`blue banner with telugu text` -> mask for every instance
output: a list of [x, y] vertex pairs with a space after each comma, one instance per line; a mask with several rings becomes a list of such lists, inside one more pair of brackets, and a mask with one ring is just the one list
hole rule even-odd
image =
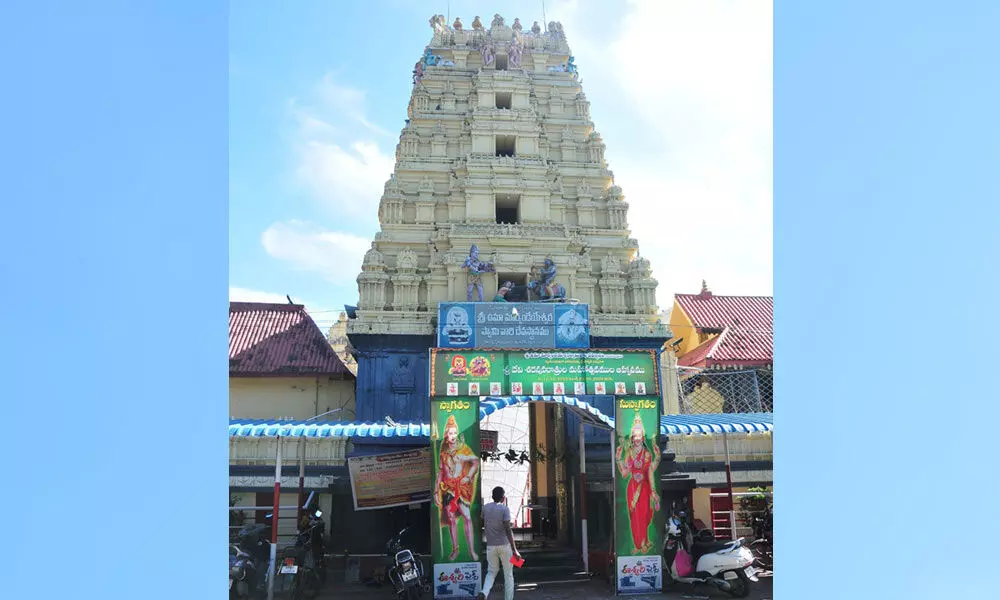
[[476, 348], [543, 349], [588, 348], [590, 342], [589, 305], [565, 303], [519, 303], [497, 302], [487, 303], [460, 302], [456, 303], [440, 303], [438, 314], [438, 348]]

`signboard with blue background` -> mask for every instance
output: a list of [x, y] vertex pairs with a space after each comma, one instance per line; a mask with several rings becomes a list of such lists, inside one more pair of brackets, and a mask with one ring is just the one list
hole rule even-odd
[[460, 302], [439, 304], [438, 321], [438, 348], [530, 348], [541, 349], [588, 348], [590, 339], [589, 314], [589, 305], [564, 303], [515, 303], [499, 302], [487, 303]]

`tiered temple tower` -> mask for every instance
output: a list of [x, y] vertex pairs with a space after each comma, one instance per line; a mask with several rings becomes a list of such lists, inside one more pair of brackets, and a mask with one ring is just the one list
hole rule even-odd
[[655, 299], [657, 283], [628, 228], [628, 204], [605, 159], [605, 146], [593, 122], [561, 24], [553, 21], [543, 33], [537, 23], [525, 31], [517, 18], [509, 25], [497, 14], [487, 29], [476, 18], [469, 27], [437, 15], [431, 19], [433, 38], [415, 67], [413, 89], [396, 153], [395, 169], [386, 182], [378, 211], [381, 227], [364, 259], [360, 275], [358, 311], [348, 324], [350, 340], [358, 355], [358, 417], [380, 420], [387, 414], [398, 420], [426, 418], [427, 347], [433, 346], [438, 303], [466, 300], [466, 273], [462, 265], [473, 243], [479, 246], [481, 257], [496, 267], [483, 278], [485, 300], [491, 299], [501, 280], [524, 284], [547, 257], [554, 261], [568, 297], [590, 305], [591, 347], [659, 347], [670, 335], [659, 317]]

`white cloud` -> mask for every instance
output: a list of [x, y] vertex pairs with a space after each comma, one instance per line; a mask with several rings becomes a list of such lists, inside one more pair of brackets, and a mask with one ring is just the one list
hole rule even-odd
[[[233, 302], [246, 302], [275, 303], [284, 304], [288, 302], [286, 295], [261, 291], [241, 287], [229, 286], [229, 300]], [[297, 304], [305, 304], [302, 300], [295, 295], [291, 295], [293, 302]]]
[[313, 224], [294, 220], [272, 224], [262, 235], [262, 243], [265, 249], [271, 256], [289, 263], [296, 269], [319, 274], [329, 281], [342, 284], [353, 281], [360, 271], [362, 259], [370, 244], [367, 238], [344, 232], [324, 230]]
[[[671, 306], [673, 293], [697, 292], [703, 278], [717, 294], [772, 294], [772, 13], [770, 1], [696, 0], [628, 0], [628, 12], [616, 22], [618, 15], [572, 12], [575, 0], [567, 0], [559, 14], [584, 79], [583, 87], [593, 104], [593, 117], [608, 146], [607, 159], [631, 206], [629, 220], [643, 255], [650, 260], [659, 283], [658, 301], [662, 309]], [[609, 34], [614, 37], [606, 44], [592, 42]]]
[[303, 106], [296, 98], [289, 101], [289, 109], [298, 126], [296, 150], [298, 157], [295, 175], [311, 194], [328, 208], [330, 216], [349, 217], [353, 230], [373, 233], [377, 228], [377, 208], [384, 184], [393, 170], [395, 161], [393, 155], [382, 152], [375, 138], [392, 143], [390, 134], [370, 121], [366, 114], [366, 91], [338, 84], [332, 74], [326, 74], [315, 87], [311, 105]]
[[384, 185], [394, 167], [394, 159], [381, 153], [376, 145], [369, 142], [356, 141], [347, 149], [333, 143], [316, 140], [310, 140], [305, 143], [301, 151], [301, 160], [296, 173], [315, 196], [327, 203], [341, 216], [359, 219], [371, 230], [376, 229], [378, 205]]
[[393, 137], [391, 133], [369, 121], [366, 115], [366, 97], [367, 93], [363, 90], [340, 85], [335, 82], [332, 74], [326, 73], [318, 85], [318, 94], [325, 109], [338, 114], [342, 114], [370, 131], [382, 136]]

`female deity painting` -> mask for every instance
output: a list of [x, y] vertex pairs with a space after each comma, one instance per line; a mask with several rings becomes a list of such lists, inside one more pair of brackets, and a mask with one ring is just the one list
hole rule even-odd
[[468, 549], [473, 562], [478, 561], [473, 535], [472, 506], [476, 493], [479, 458], [459, 436], [458, 426], [454, 415], [449, 415], [445, 428], [438, 458], [438, 469], [434, 492], [434, 502], [441, 512], [441, 523], [449, 528], [451, 543], [450, 561], [454, 561], [459, 553], [458, 528], [459, 520], [463, 521]]
[[660, 498], [655, 486], [655, 473], [660, 461], [659, 453], [654, 451], [655, 443], [647, 444], [645, 431], [639, 412], [636, 411], [628, 443], [619, 442], [616, 457], [617, 465], [622, 478], [628, 481], [626, 489], [626, 499], [633, 545], [633, 555], [644, 555], [653, 550], [649, 536], [654, 514], [660, 507]]
[[457, 377], [463, 377], [467, 374], [466, 361], [464, 357], [460, 355], [457, 355], [452, 358], [451, 366], [448, 372], [451, 375]]

